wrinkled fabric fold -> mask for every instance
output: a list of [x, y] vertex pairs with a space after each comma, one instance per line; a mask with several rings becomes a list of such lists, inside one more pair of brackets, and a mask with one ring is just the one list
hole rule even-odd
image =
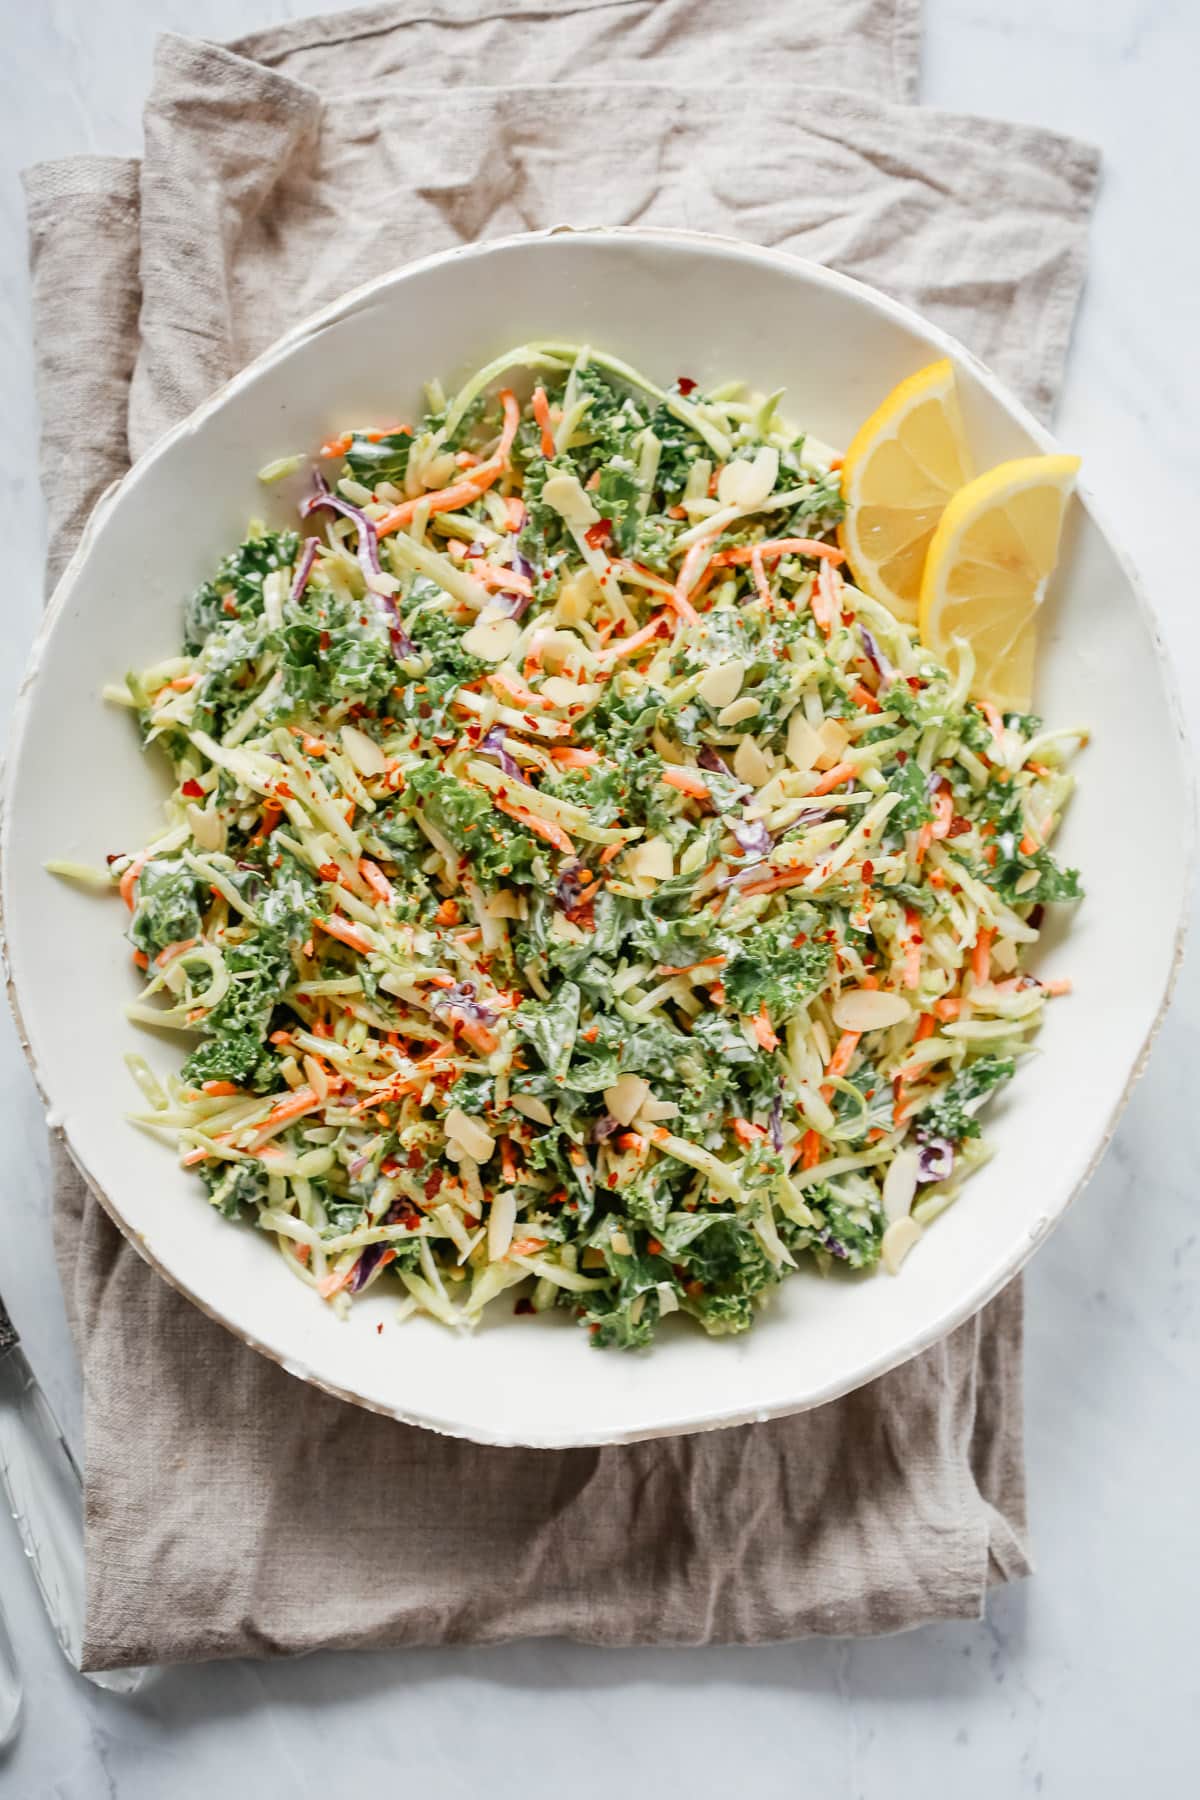
[[[489, 11], [488, 0], [443, 0], [425, 7], [385, 6], [284, 26], [223, 47], [166, 36], [157, 52], [141, 165], [89, 158], [38, 168], [27, 176], [44, 475], [55, 573], [95, 500], [136, 455], [311, 308], [411, 257], [511, 231], [561, 222], [714, 229], [805, 255], [874, 282], [954, 331], [1044, 413], [1056, 393], [1082, 274], [1096, 157], [1053, 133], [903, 107], [915, 81], [916, 0], [758, 10], [745, 28], [753, 85], [695, 87], [740, 11], [717, 0], [542, 1]], [[55, 1146], [55, 1241], [85, 1386], [89, 1666], [559, 1634], [598, 1644], [763, 1642], [803, 1635], [887, 1632], [980, 1612], [988, 1585], [1029, 1570], [1021, 1422], [1021, 1291], [1018, 1282], [933, 1349], [839, 1402], [789, 1420], [637, 1445], [559, 1453], [480, 1448], [368, 1415], [294, 1381], [192, 1308], [140, 1261]]]

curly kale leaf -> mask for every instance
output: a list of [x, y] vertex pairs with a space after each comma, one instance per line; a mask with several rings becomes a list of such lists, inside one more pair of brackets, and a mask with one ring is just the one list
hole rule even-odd
[[1010, 1079], [1015, 1071], [1014, 1059], [984, 1055], [967, 1064], [947, 1087], [919, 1116], [916, 1127], [918, 1137], [924, 1139], [947, 1139], [956, 1143], [979, 1135], [980, 1128], [974, 1115], [985, 1096]]
[[266, 532], [248, 537], [238, 548], [221, 559], [214, 577], [196, 590], [185, 605], [184, 628], [184, 649], [190, 655], [197, 654], [210, 634], [228, 626], [231, 616], [246, 621], [260, 620], [263, 612], [263, 580], [272, 570], [292, 567], [299, 548], [299, 534], [290, 530], [282, 532]]
[[722, 974], [728, 1006], [741, 1015], [755, 1015], [765, 1005], [773, 1023], [784, 1021], [825, 984], [833, 952], [827, 944], [812, 941], [797, 923], [796, 915], [785, 915], [782, 920], [752, 929], [740, 941], [737, 951]]
[[168, 946], [201, 935], [201, 916], [198, 901], [200, 885], [193, 871], [181, 860], [148, 861], [138, 876], [135, 888], [136, 905], [128, 935], [135, 947], [152, 958]]

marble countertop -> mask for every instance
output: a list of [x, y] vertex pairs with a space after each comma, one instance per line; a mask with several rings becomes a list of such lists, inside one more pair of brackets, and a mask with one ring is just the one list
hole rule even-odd
[[[1200, 963], [1192, 956], [1152, 1061], [1090, 1190], [1034, 1264], [1028, 1281], [1028, 1461], [1038, 1575], [992, 1599], [986, 1619], [877, 1642], [811, 1643], [757, 1650], [603, 1652], [542, 1642], [498, 1650], [321, 1656], [289, 1664], [223, 1664], [168, 1672], [131, 1704], [97, 1691], [68, 1671], [43, 1617], [12, 1532], [0, 1527], [0, 1587], [25, 1667], [27, 1708], [22, 1736], [0, 1766], [3, 1799], [207, 1800], [215, 1793], [295, 1800], [384, 1784], [439, 1795], [533, 1793], [560, 1780], [583, 1797], [641, 1783], [718, 1794], [750, 1781], [767, 1800], [801, 1791], [869, 1800], [968, 1792], [974, 1797], [1175, 1795], [1198, 1789], [1195, 1494], [1200, 1483], [1200, 1246], [1195, 1213], [1196, 1105], [1186, 1097], [1200, 1053]], [[1179, 565], [1172, 520], [1193, 518], [1200, 479], [1200, 367], [1194, 318], [1200, 271], [1193, 123], [1200, 8], [1173, 0], [925, 0], [924, 102], [1055, 126], [1101, 145], [1106, 163], [1087, 288], [1058, 425], [1064, 443], [1084, 453], [1089, 481], [1136, 555], [1181, 671], [1194, 742], [1200, 740], [1200, 699], [1188, 676], [1200, 651], [1194, 577]], [[8, 626], [0, 642], [0, 719], [7, 718], [39, 610], [42, 527], [31, 448], [36, 439], [19, 167], [76, 150], [134, 152], [156, 29], [218, 37], [314, 9], [302, 0], [47, 0], [9, 21], [0, 83], [0, 389], [5, 430], [0, 460]], [[54, 1402], [77, 1434], [76, 1372], [52, 1265], [42, 1115], [5, 1011], [0, 1019], [0, 1139], [7, 1149], [5, 1296]]]

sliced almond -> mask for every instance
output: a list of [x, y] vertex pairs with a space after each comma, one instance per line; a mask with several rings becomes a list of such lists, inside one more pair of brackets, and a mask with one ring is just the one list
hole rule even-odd
[[623, 1230], [617, 1228], [610, 1233], [610, 1247], [614, 1253], [627, 1256], [631, 1254], [631, 1247], [629, 1239]]
[[586, 707], [592, 705], [600, 696], [602, 689], [594, 683], [578, 683], [564, 676], [554, 675], [545, 678], [540, 685], [540, 694], [559, 710], [574, 707]]
[[593, 607], [602, 596], [598, 583], [591, 570], [585, 570], [562, 583], [556, 603], [555, 617], [563, 623], [576, 624], [587, 619]]
[[665, 839], [655, 836], [635, 846], [625, 855], [624, 864], [626, 872], [642, 879], [657, 882], [671, 879], [674, 874], [674, 864], [670, 846]]
[[746, 673], [746, 664], [737, 658], [717, 665], [707, 671], [697, 689], [699, 695], [709, 706], [718, 711], [732, 703], [740, 692]]
[[457, 467], [454, 452], [445, 451], [428, 459], [422, 470], [422, 480], [427, 490], [433, 490], [445, 487], [453, 480]]
[[585, 530], [601, 518], [576, 476], [569, 474], [556, 474], [546, 481], [541, 491], [541, 499], [560, 515], [568, 525], [577, 530]]
[[796, 769], [806, 772], [813, 767], [821, 750], [819, 735], [809, 723], [801, 710], [796, 709], [789, 719], [787, 734], [787, 757]]
[[341, 728], [340, 741], [347, 757], [359, 775], [368, 778], [381, 774], [386, 770], [387, 760], [378, 744], [366, 734], [354, 726], [348, 725]]
[[887, 1171], [884, 1181], [882, 1195], [884, 1212], [889, 1222], [908, 1217], [915, 1194], [919, 1164], [919, 1153], [915, 1148], [907, 1147], [897, 1151]]
[[512, 1189], [504, 1189], [494, 1195], [488, 1219], [488, 1259], [493, 1262], [499, 1261], [506, 1257], [513, 1239], [516, 1216], [516, 1195]]
[[725, 464], [718, 479], [717, 496], [722, 505], [758, 506], [772, 493], [778, 473], [779, 463], [778, 453], [773, 447], [763, 446], [752, 460], [738, 459]]
[[815, 762], [817, 767], [823, 769], [831, 767], [840, 760], [849, 743], [849, 736], [839, 722], [833, 719], [825, 719], [817, 733], [819, 748]]
[[659, 1099], [652, 1094], [645, 1101], [640, 1110], [640, 1117], [652, 1123], [678, 1116], [680, 1110], [676, 1102]]
[[911, 1005], [902, 995], [880, 989], [854, 988], [843, 992], [834, 1004], [832, 1009], [834, 1021], [842, 1031], [867, 1032], [890, 1028], [911, 1016]]
[[752, 694], [739, 697], [723, 708], [717, 715], [717, 724], [724, 729], [733, 727], [756, 715], [761, 709], [761, 701]]
[[645, 1102], [649, 1094], [649, 1082], [635, 1074], [627, 1073], [620, 1076], [616, 1083], [604, 1090], [604, 1099], [608, 1112], [624, 1126], [628, 1126]]
[[752, 735], [747, 735], [741, 739], [733, 761], [734, 771], [741, 780], [756, 788], [763, 786], [772, 777], [773, 766]]
[[554, 1124], [553, 1116], [548, 1107], [542, 1100], [534, 1096], [522, 1094], [512, 1094], [510, 1098], [510, 1103], [514, 1109], [534, 1122], [548, 1127]]
[[479, 1122], [468, 1115], [459, 1107], [455, 1106], [448, 1111], [443, 1120], [443, 1128], [448, 1139], [457, 1143], [460, 1149], [479, 1163], [486, 1163], [494, 1151], [495, 1141]]
[[483, 661], [497, 663], [504, 661], [515, 648], [521, 633], [521, 626], [516, 619], [506, 614], [490, 612], [481, 615], [474, 625], [463, 635], [462, 646], [467, 652]]
[[520, 896], [514, 891], [502, 888], [485, 900], [483, 909], [487, 916], [493, 920], [510, 919], [518, 919], [522, 916]]
[[922, 1227], [909, 1215], [894, 1220], [885, 1230], [881, 1243], [881, 1258], [885, 1266], [892, 1275], [896, 1274], [909, 1251], [922, 1235]]
[[226, 843], [226, 830], [224, 822], [218, 813], [189, 804], [185, 810], [185, 816], [195, 842], [205, 851], [223, 851]]

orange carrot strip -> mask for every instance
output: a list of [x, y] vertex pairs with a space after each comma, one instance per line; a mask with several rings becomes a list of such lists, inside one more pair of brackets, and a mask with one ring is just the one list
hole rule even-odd
[[617, 641], [614, 652], [615, 657], [622, 659], [634, 654], [652, 641], [669, 622], [666, 611], [656, 614], [640, 629], [627, 638]]
[[801, 1141], [801, 1158], [802, 1166], [806, 1171], [816, 1166], [821, 1161], [821, 1139], [819, 1133], [814, 1129], [810, 1128], [805, 1133]]
[[933, 833], [933, 824], [927, 821], [921, 825], [917, 834], [916, 844], [914, 850], [914, 863], [918, 868], [922, 864], [932, 841]]
[[134, 890], [137, 879], [147, 860], [147, 856], [143, 853], [135, 857], [120, 879], [119, 890], [122, 898], [131, 912], [135, 907], [135, 897]]
[[921, 1042], [933, 1034], [935, 1027], [935, 1014], [931, 1011], [920, 1014], [914, 1033], [914, 1042]]
[[843, 762], [829, 769], [809, 791], [810, 796], [819, 796], [827, 793], [855, 777], [857, 773], [856, 766]]
[[664, 965], [659, 965], [657, 972], [663, 976], [670, 977], [691, 972], [698, 968], [724, 966], [729, 959], [724, 955], [715, 955], [687, 965], [678, 966]]
[[495, 800], [496, 807], [566, 854], [575, 855], [575, 847], [571, 838], [560, 826], [536, 816], [524, 807], [515, 805], [496, 795]]
[[981, 984], [987, 981], [990, 962], [991, 948], [995, 935], [994, 928], [982, 927], [978, 933], [972, 953], [971, 969], [974, 980]]
[[878, 698], [861, 682], [855, 685], [850, 691], [850, 697], [866, 710], [872, 713], [877, 713], [882, 710]]
[[135, 949], [132, 953], [132, 960], [135, 965], [143, 971], [147, 971], [149, 967], [149, 960], [148, 956], [145, 952]]
[[712, 559], [717, 566], [730, 566], [754, 562], [755, 557], [774, 560], [789, 554], [798, 554], [827, 561], [836, 566], [845, 561], [844, 553], [835, 546], [807, 538], [784, 538], [764, 541], [753, 545], [740, 545], [718, 552]]
[[711, 801], [711, 792], [702, 777], [685, 768], [673, 766], [662, 770], [661, 780], [689, 797], [706, 801]]
[[961, 1011], [961, 1000], [955, 997], [946, 997], [935, 1002], [933, 1010], [939, 1020], [950, 1021], [957, 1018]]
[[426, 506], [430, 515], [456, 509], [471, 502], [498, 480], [508, 467], [512, 445], [520, 420], [520, 409], [514, 395], [507, 389], [500, 394], [504, 412], [504, 424], [501, 436], [493, 455], [470, 472], [470, 476], [450, 486], [398, 504], [375, 523], [377, 536], [386, 536], [406, 526], [421, 505]]
[[480, 585], [490, 590], [515, 592], [524, 596], [532, 596], [533, 589], [531, 580], [519, 572], [506, 566], [489, 563], [477, 558], [470, 558], [470, 573]]
[[532, 397], [532, 411], [541, 433], [541, 452], [546, 459], [555, 455], [555, 445], [548, 400], [545, 390], [539, 385], [534, 391]]
[[353, 924], [338, 915], [331, 915], [325, 918], [317, 917], [313, 923], [328, 934], [363, 955], [373, 954], [374, 947]]
[[385, 903], [390, 905], [395, 899], [395, 892], [381, 869], [371, 859], [361, 858], [358, 864], [358, 871], [364, 881], [377, 897]]
[[733, 1131], [739, 1142], [745, 1145], [749, 1145], [765, 1137], [765, 1129], [742, 1117], [734, 1117], [731, 1121]]
[[560, 767], [580, 769], [594, 766], [602, 760], [600, 754], [595, 750], [570, 746], [555, 746], [549, 751], [552, 758]]
[[546, 1246], [546, 1240], [536, 1236], [528, 1236], [516, 1240], [509, 1245], [508, 1256], [528, 1255], [535, 1254]]
[[762, 1048], [769, 1053], [777, 1048], [780, 1040], [772, 1027], [765, 1000], [753, 1021], [753, 1027], [757, 1040]]
[[737, 890], [742, 897], [749, 897], [758, 894], [776, 892], [798, 884], [807, 878], [812, 870], [806, 866], [781, 872], [744, 885]]

